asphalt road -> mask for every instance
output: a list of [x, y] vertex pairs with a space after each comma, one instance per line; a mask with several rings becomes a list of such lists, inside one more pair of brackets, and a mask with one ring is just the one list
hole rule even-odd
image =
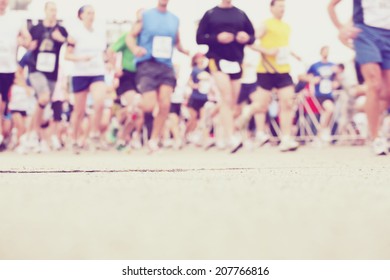
[[88, 153], [78, 156], [65, 152], [54, 154], [21, 156], [13, 153], [0, 153], [0, 259], [231, 259], [390, 259], [390, 156], [378, 158], [371, 155], [367, 147], [330, 147], [325, 149], [303, 148], [296, 153], [282, 154], [272, 147], [230, 155], [219, 151], [205, 152], [189, 148], [181, 152], [167, 151], [149, 157], [144, 151], [127, 154], [112, 152]]

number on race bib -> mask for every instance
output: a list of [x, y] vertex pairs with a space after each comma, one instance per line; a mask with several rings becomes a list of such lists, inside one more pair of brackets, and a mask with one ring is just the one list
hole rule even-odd
[[56, 55], [52, 53], [39, 53], [37, 59], [37, 70], [41, 71], [42, 72], [50, 73], [54, 72], [56, 63]]
[[156, 58], [169, 59], [172, 57], [172, 53], [173, 49], [172, 44], [172, 39], [171, 37], [161, 36], [155, 36], [153, 39], [152, 56]]
[[222, 60], [219, 61], [219, 65], [222, 72], [226, 74], [236, 74], [241, 72], [241, 67], [239, 63], [239, 62], [230, 61], [222, 59]]

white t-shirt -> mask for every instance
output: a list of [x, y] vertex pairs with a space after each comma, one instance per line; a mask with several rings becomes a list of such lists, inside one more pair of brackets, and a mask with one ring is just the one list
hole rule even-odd
[[93, 58], [90, 61], [74, 62], [71, 72], [71, 76], [99, 76], [105, 74], [105, 67], [103, 54], [106, 48], [107, 43], [106, 40], [106, 33], [104, 28], [100, 28], [94, 27], [92, 31], [87, 30], [81, 22], [70, 32], [70, 37], [72, 37], [75, 41], [74, 55], [79, 56], [89, 56]]
[[17, 52], [18, 46], [17, 39], [19, 34], [21, 30], [24, 25], [23, 19], [15, 15], [11, 15], [8, 13], [0, 17], [0, 73], [12, 73], [16, 72], [17, 68]]

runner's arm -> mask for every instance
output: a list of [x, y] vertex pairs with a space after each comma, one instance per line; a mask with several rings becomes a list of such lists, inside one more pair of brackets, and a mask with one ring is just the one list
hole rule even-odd
[[210, 34], [209, 32], [208, 21], [209, 21], [208, 16], [209, 18], [209, 13], [206, 13], [202, 18], [199, 23], [197, 31], [196, 38], [197, 44], [201, 44], [210, 45], [210, 44], [218, 42], [217, 37], [217, 35]]
[[248, 45], [252, 45], [256, 40], [256, 33], [252, 23], [249, 18], [245, 15], [246, 22], [245, 23], [245, 32], [249, 35], [250, 39], [249, 40], [246, 44]]
[[140, 11], [138, 14], [137, 12], [137, 20], [129, 33], [126, 37], [126, 44], [127, 46], [136, 57], [138, 57], [142, 56], [146, 54], [146, 50], [143, 48], [138, 46], [137, 43], [137, 38], [141, 32], [143, 27], [142, 14]]
[[343, 26], [340, 21], [336, 12], [336, 6], [343, 0], [331, 0], [328, 6], [328, 13], [332, 22], [337, 29], [341, 29]]
[[296, 60], [301, 62], [302, 60], [302, 59], [298, 54], [293, 51], [290, 51], [291, 56], [293, 56]]
[[27, 26], [23, 26], [20, 31], [18, 40], [20, 45], [28, 49], [31, 43], [32, 39], [32, 37], [29, 31], [28, 30]]
[[176, 47], [178, 51], [188, 56], [189, 55], [189, 51], [182, 46], [182, 43], [180, 34], [178, 31], [176, 38]]

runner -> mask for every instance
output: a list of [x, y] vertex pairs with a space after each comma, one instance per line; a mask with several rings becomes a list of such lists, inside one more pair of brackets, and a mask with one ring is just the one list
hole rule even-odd
[[[123, 124], [119, 133], [118, 134], [118, 140], [117, 147], [120, 151], [125, 148], [127, 144], [127, 140], [128, 136], [135, 126], [135, 131], [131, 134], [133, 135], [131, 142], [132, 146], [136, 149], [142, 148], [141, 139], [141, 132], [143, 124], [143, 114], [134, 114], [134, 106], [136, 103], [137, 93], [135, 77], [136, 77], [136, 69], [135, 58], [133, 54], [126, 44], [126, 39], [128, 35], [126, 31], [110, 48], [109, 53], [113, 52], [120, 55], [112, 56], [114, 58], [115, 64], [117, 64], [116, 59], [117, 56], [121, 57], [121, 64], [120, 69], [117, 69], [117, 76], [119, 76], [119, 85], [117, 92], [118, 97], [122, 106], [127, 109], [124, 117], [122, 120]], [[137, 12], [137, 18], [141, 18], [142, 10]], [[133, 117], [136, 118], [137, 124], [136, 127], [134, 123]]]
[[18, 45], [28, 46], [31, 40], [31, 36], [28, 31], [26, 23], [22, 20], [14, 15], [10, 15], [7, 11], [9, 0], [0, 0], [0, 145], [2, 145], [4, 140], [2, 124], [8, 101], [8, 93], [14, 81], [15, 73], [18, 67], [17, 60], [17, 53]]
[[238, 100], [238, 104], [240, 107], [240, 114], [236, 121], [236, 125], [239, 129], [243, 129], [246, 131], [251, 123], [251, 119], [253, 118], [256, 129], [256, 135], [255, 140], [257, 146], [261, 147], [270, 141], [270, 137], [265, 131], [266, 114], [264, 109], [262, 108], [261, 99], [262, 99], [259, 91], [257, 91], [257, 69], [259, 57], [259, 54], [250, 47], [246, 47], [244, 51], [243, 74], [241, 81], [242, 86]]
[[15, 78], [13, 84], [10, 89], [8, 109], [11, 114], [13, 131], [15, 131], [15, 137], [14, 142], [11, 148], [16, 148], [17, 153], [23, 153], [27, 152], [25, 148], [25, 142], [26, 138], [25, 135], [27, 127], [27, 113], [32, 97], [33, 99], [34, 90], [26, 84], [26, 80], [24, 76], [22, 66], [15, 72]]
[[71, 31], [67, 51], [65, 58], [73, 62], [72, 81], [73, 90], [75, 97], [74, 109], [71, 122], [73, 129], [73, 149], [77, 154], [86, 144], [79, 136], [81, 130], [80, 126], [84, 118], [88, 93], [91, 93], [93, 100], [93, 114], [91, 138], [95, 145], [99, 145], [101, 138], [100, 128], [104, 105], [104, 101], [106, 93], [106, 85], [104, 81], [105, 67], [104, 58], [104, 54], [106, 47], [106, 38], [105, 29], [94, 27], [95, 12], [93, 7], [89, 5], [85, 5], [79, 9], [78, 14], [81, 24]]
[[386, 155], [388, 152], [388, 145], [387, 141], [380, 133], [381, 116], [383, 112], [380, 103], [381, 97], [385, 98], [388, 103], [390, 93], [390, 43], [390, 2], [387, 0], [355, 0], [353, 8], [354, 12], [353, 17], [353, 25], [349, 24], [343, 25], [338, 18], [336, 11], [336, 6], [343, 0], [331, 0], [328, 9], [329, 14], [332, 21], [339, 31], [340, 38], [343, 43], [348, 46], [354, 46], [356, 53], [356, 60], [359, 65], [364, 79], [367, 86], [367, 98], [366, 109], [373, 151], [377, 155]]
[[315, 86], [315, 97], [321, 106], [323, 110], [321, 113], [320, 120], [321, 130], [319, 133], [320, 140], [321, 140], [325, 143], [331, 143], [331, 128], [329, 127], [335, 108], [333, 92], [338, 86], [338, 84], [336, 81], [336, 64], [332, 63], [328, 61], [329, 47], [325, 46], [326, 47], [321, 48], [321, 61], [314, 64], [309, 68], [308, 73], [311, 81]]
[[169, 0], [158, 0], [157, 7], [143, 12], [138, 21], [137, 21], [127, 39], [128, 46], [136, 57], [137, 69], [137, 77], [136, 75], [137, 87], [142, 95], [142, 99], [140, 107], [145, 113], [151, 113], [158, 104], [158, 113], [154, 121], [151, 138], [148, 145], [151, 152], [157, 151], [159, 147], [159, 141], [164, 124], [167, 119], [170, 109], [171, 96], [176, 85], [176, 80], [173, 68], [172, 61], [173, 50], [175, 46], [182, 53], [188, 55], [188, 51], [183, 48], [181, 42], [179, 32], [179, 18], [167, 10]]
[[261, 95], [261, 103], [263, 108], [268, 106], [271, 101], [272, 91], [276, 88], [280, 104], [280, 113], [279, 117], [281, 133], [280, 138], [281, 141], [279, 147], [280, 151], [284, 152], [298, 150], [299, 144], [292, 137], [292, 130], [294, 111], [293, 112], [294, 98], [294, 85], [291, 77], [289, 73], [290, 71], [289, 56], [292, 55], [299, 59], [296, 55], [289, 50], [289, 42], [291, 30], [290, 26], [282, 20], [285, 13], [285, 0], [272, 0], [270, 4], [271, 11], [273, 18], [266, 20], [260, 28], [258, 36], [261, 41], [261, 47], [256, 49], [262, 52], [262, 57], [258, 67], [258, 90]]
[[[57, 16], [57, 7], [55, 3], [50, 1], [45, 3], [45, 16], [44, 20], [31, 28], [32, 42], [30, 49], [32, 50], [32, 55], [29, 66], [30, 73], [29, 76], [29, 80], [37, 95], [38, 101], [33, 117], [32, 130], [30, 137], [30, 142], [34, 145], [39, 146], [39, 135], [42, 122], [43, 114], [46, 107], [51, 101], [56, 85], [58, 79], [58, 75], [60, 51], [63, 45], [67, 40], [68, 34], [65, 28], [58, 23]], [[37, 146], [35, 150], [40, 151]]]
[[222, 97], [220, 109], [221, 124], [224, 129], [225, 138], [228, 142], [232, 152], [235, 152], [242, 147], [242, 140], [240, 136], [234, 135], [234, 130], [233, 115], [236, 108], [241, 85], [240, 80], [242, 73], [241, 65], [244, 57], [244, 46], [252, 44], [255, 40], [254, 29], [247, 15], [232, 4], [232, 0], [222, 0], [220, 5], [206, 12], [200, 21], [197, 32], [197, 43], [208, 45], [209, 49], [207, 56], [209, 59], [209, 71], [211, 72]]
[[198, 142], [193, 140], [192, 133], [196, 130], [201, 114], [202, 110], [204, 106], [208, 100], [208, 95], [212, 89], [211, 78], [210, 74], [205, 70], [207, 61], [204, 54], [198, 52], [192, 59], [192, 72], [188, 83], [192, 90], [192, 92], [189, 98], [187, 105], [190, 117], [187, 123], [186, 130], [186, 134], [191, 142]]

